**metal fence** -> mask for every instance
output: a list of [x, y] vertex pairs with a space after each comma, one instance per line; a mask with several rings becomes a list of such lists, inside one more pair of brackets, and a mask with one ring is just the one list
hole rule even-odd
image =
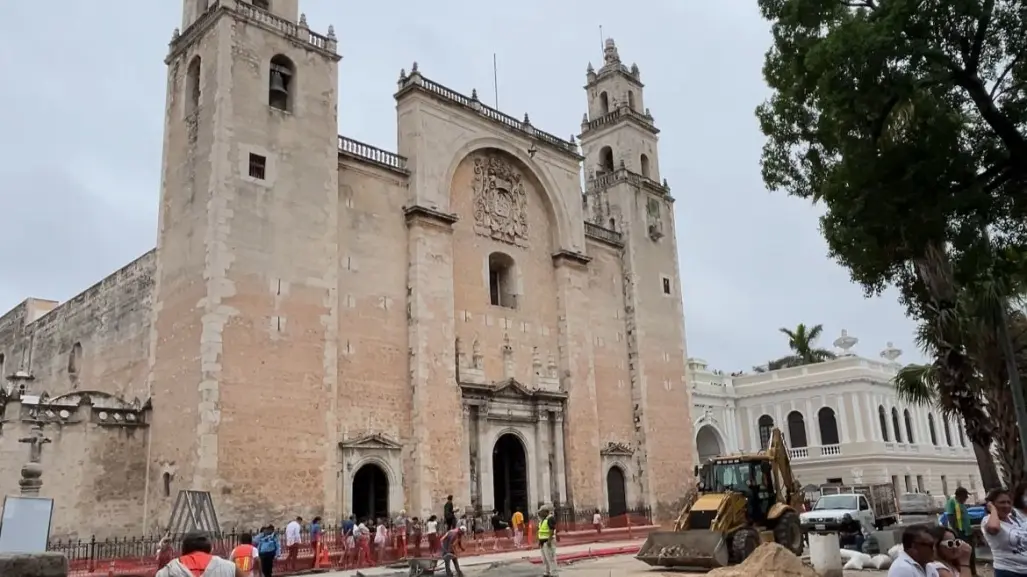
[[[65, 554], [69, 558], [71, 573], [133, 574], [133, 569], [155, 566], [159, 547], [165, 535], [154, 534], [122, 538], [53, 540], [48, 543], [48, 550]], [[558, 505], [553, 508], [559, 533], [583, 533], [594, 532], [594, 515], [599, 512], [601, 520], [601, 530], [648, 526], [653, 524], [651, 508], [645, 507], [632, 508], [611, 516], [610, 511], [597, 509], [580, 509]], [[240, 541], [243, 534], [255, 535], [260, 531], [235, 528], [214, 536], [214, 553], [226, 556]], [[467, 524], [475, 538], [482, 534], [487, 539], [505, 540], [504, 531], [494, 531], [489, 516], [478, 514], [467, 519]], [[333, 548], [344, 541], [340, 525], [336, 523], [322, 527], [322, 542]], [[313, 557], [309, 526], [302, 531], [301, 555]], [[167, 543], [172, 551], [177, 550], [181, 535], [168, 536]], [[275, 530], [285, 551], [284, 527]], [[530, 515], [526, 521], [533, 526], [538, 521]], [[394, 531], [389, 549], [396, 548]], [[445, 531], [444, 523], [440, 519], [439, 532]], [[393, 523], [397, 516], [391, 515], [392, 522], [386, 521], [387, 526]], [[408, 535], [414, 530], [412, 522], [408, 527]], [[503, 522], [509, 523], [509, 519], [504, 517]], [[427, 540], [427, 535], [422, 531], [422, 536]]]

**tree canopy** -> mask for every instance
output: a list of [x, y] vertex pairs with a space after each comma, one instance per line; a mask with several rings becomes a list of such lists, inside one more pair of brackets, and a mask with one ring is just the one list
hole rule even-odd
[[890, 283], [902, 284], [911, 261], [922, 257], [930, 244], [950, 247], [957, 261], [957, 274], [976, 274], [961, 268], [961, 255], [982, 250], [982, 230], [987, 226], [997, 246], [1027, 246], [1027, 45], [1027, 11], [1018, 0], [758, 0], [762, 15], [772, 23], [773, 43], [765, 58], [764, 77], [774, 93], [756, 112], [767, 139], [762, 158], [763, 177], [769, 188], [822, 203], [827, 210], [820, 223], [831, 253], [869, 293], [878, 292]]

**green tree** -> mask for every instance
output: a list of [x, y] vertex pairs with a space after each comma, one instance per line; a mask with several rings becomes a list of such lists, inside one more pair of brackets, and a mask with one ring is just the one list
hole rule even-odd
[[836, 358], [835, 354], [828, 350], [816, 347], [816, 340], [822, 335], [823, 327], [820, 323], [809, 328], [805, 324], [801, 323], [793, 329], [781, 327], [779, 331], [788, 337], [788, 344], [791, 354], [769, 362], [765, 370], [770, 370], [807, 365], [817, 363]]
[[[901, 369], [894, 380], [899, 397], [910, 403], [937, 407], [944, 416], [962, 419], [974, 449], [985, 489], [989, 490], [1003, 485], [990, 449], [992, 439], [1006, 476], [1006, 487], [1022, 481], [1023, 466], [1007, 370], [997, 325], [1001, 320], [994, 313], [996, 306], [1006, 306], [1000, 295], [1006, 292], [988, 281], [958, 289], [951, 281], [951, 274], [942, 255], [932, 254], [931, 258], [920, 265], [928, 268], [921, 275], [937, 285], [929, 293], [950, 296], [950, 302], [942, 303], [930, 296], [923, 297], [927, 304], [919, 308], [918, 344], [934, 361], [928, 365], [911, 364]], [[1026, 367], [1027, 333], [1023, 314], [1015, 308], [1008, 308], [1010, 331], [1021, 367]]]
[[[981, 372], [999, 369], [969, 352], [967, 326], [949, 320], [959, 316], [961, 287], [977, 287], [983, 278], [1008, 278], [1015, 264], [1004, 257], [1011, 249], [1021, 254], [1027, 243], [1027, 137], [1027, 13], [1020, 2], [1008, 0], [759, 0], [760, 10], [773, 25], [773, 44], [767, 54], [763, 74], [774, 93], [756, 112], [767, 139], [762, 158], [763, 177], [768, 187], [823, 204], [826, 210], [820, 224], [830, 252], [870, 294], [890, 285], [898, 286], [910, 314], [928, 325], [933, 334], [933, 371], [940, 402], [960, 415], [975, 446], [990, 446], [994, 430], [982, 409], [984, 392], [974, 387]], [[992, 299], [988, 313], [993, 316], [1001, 299]]]

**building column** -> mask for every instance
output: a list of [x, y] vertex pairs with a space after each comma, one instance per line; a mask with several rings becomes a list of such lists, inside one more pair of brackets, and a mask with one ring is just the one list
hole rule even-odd
[[462, 415], [464, 420], [465, 436], [467, 447], [466, 455], [468, 467], [464, 473], [465, 483], [470, 493], [470, 502], [474, 503], [476, 498], [480, 500], [480, 473], [472, 478], [471, 471], [476, 468], [474, 463], [475, 457], [473, 434], [472, 411], [469, 405], [464, 404], [462, 407]]
[[[583, 506], [600, 503], [602, 498], [602, 466], [599, 452], [600, 438], [594, 358], [590, 320], [592, 312], [588, 299], [589, 281], [588, 256], [563, 251], [553, 256], [557, 287], [559, 369], [561, 375], [569, 375], [561, 379], [561, 389], [567, 393], [565, 412], [557, 412], [556, 440], [561, 451], [557, 456], [559, 497], [562, 501], [578, 503]], [[636, 429], [635, 446], [644, 456], [649, 450], [643, 427], [641, 433]], [[636, 415], [644, 426], [648, 418], [645, 405], [636, 401], [638, 409]], [[563, 454], [562, 447], [565, 440], [562, 425], [565, 417], [569, 424], [566, 440], [570, 450], [568, 454]], [[567, 468], [574, 472], [569, 487], [566, 478]], [[641, 384], [633, 380], [633, 391]], [[638, 372], [638, 376], [644, 380], [644, 372]]]
[[854, 415], [856, 434], [856, 441], [861, 443], [866, 441], [864, 426], [864, 416], [859, 405], [859, 393], [851, 393], [851, 403], [854, 409]]
[[[557, 412], [554, 416], [555, 455], [556, 467], [557, 487], [561, 503], [568, 503], [564, 446], [564, 420], [562, 412]], [[601, 460], [600, 462], [600, 476], [601, 474]]]
[[728, 429], [726, 443], [728, 446], [724, 448], [729, 453], [739, 452], [738, 431], [738, 427], [736, 409], [729, 405], [725, 410]]
[[882, 441], [883, 437], [881, 433], [876, 412], [873, 408], [873, 396], [867, 393], [861, 395], [864, 407], [865, 407], [865, 414], [869, 416], [869, 425], [871, 432], [871, 440], [876, 441]]
[[848, 423], [845, 398], [845, 393], [840, 393], [837, 398], [836, 410], [838, 425], [840, 429], [840, 443], [845, 444], [850, 443], [850, 436], [848, 428]]
[[541, 411], [536, 422], [536, 462], [535, 466], [539, 489], [537, 493], [538, 502], [534, 504], [540, 507], [544, 504], [551, 502], [550, 462], [549, 422], [549, 411]]
[[454, 382], [456, 369], [452, 226], [457, 217], [423, 206], [409, 206], [404, 210], [408, 232], [408, 287], [407, 308], [408, 312], [409, 376], [414, 409], [412, 418], [411, 477], [408, 510], [423, 512], [431, 511], [451, 493], [461, 503], [470, 503], [469, 486], [464, 484], [466, 463], [455, 455], [465, 455], [464, 426], [456, 419], [432, 419], [431, 415], [442, 414], [449, 415], [460, 414], [461, 392]]
[[805, 401], [805, 413], [806, 411], [805, 423], [807, 430], [807, 445], [823, 446], [821, 441], [819, 423], [817, 419], [816, 414], [813, 410], [811, 399], [807, 398]]
[[493, 475], [492, 466], [493, 444], [489, 441], [491, 427], [488, 423], [487, 414], [479, 412], [478, 425], [478, 462], [481, 493], [480, 499], [482, 511], [492, 511], [494, 504]]

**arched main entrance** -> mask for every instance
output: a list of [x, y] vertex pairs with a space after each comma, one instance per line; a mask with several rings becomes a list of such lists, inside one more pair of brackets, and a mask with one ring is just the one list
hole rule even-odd
[[358, 520], [373, 519], [380, 517], [389, 517], [389, 482], [386, 473], [378, 464], [369, 463], [362, 466], [353, 477], [352, 496], [352, 512]]
[[696, 446], [700, 463], [702, 463], [711, 458], [724, 454], [724, 447], [719, 434], [711, 425], [703, 425], [698, 430], [696, 436]]
[[623, 470], [618, 466], [612, 466], [607, 473], [608, 516], [612, 518], [625, 514], [627, 510], [626, 483]]
[[504, 518], [509, 518], [516, 509], [525, 514], [529, 514], [528, 503], [527, 462], [525, 447], [520, 440], [514, 434], [508, 433], [501, 435], [494, 446], [493, 455], [493, 485], [494, 507], [503, 514]]

